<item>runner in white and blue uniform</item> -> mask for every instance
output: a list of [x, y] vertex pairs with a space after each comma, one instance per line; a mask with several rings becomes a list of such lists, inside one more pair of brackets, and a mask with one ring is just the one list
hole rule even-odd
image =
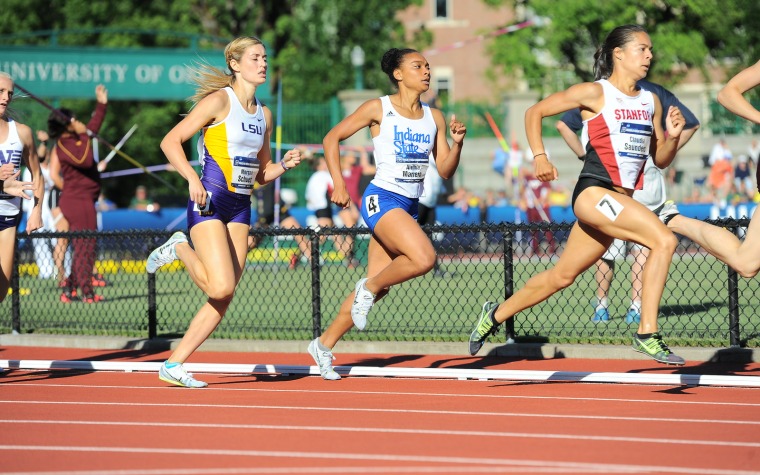
[[[26, 125], [16, 122], [10, 115], [9, 106], [13, 98], [14, 90], [14, 81], [7, 73], [0, 71], [0, 303], [7, 297], [14, 263], [14, 256], [16, 236], [21, 214], [21, 202], [22, 198], [31, 199], [24, 192], [32, 189], [34, 193], [34, 203], [26, 225], [27, 232], [32, 232], [42, 227], [42, 216], [43, 186], [37, 154], [33, 153], [34, 145], [31, 129]], [[34, 185], [18, 180], [21, 172], [20, 168], [23, 163], [31, 172]]]
[[[332, 366], [332, 349], [339, 339], [354, 326], [361, 330], [367, 323], [367, 315], [375, 302], [388, 293], [390, 287], [429, 272], [435, 264], [435, 251], [430, 240], [416, 221], [419, 197], [423, 194], [423, 183], [431, 153], [442, 177], [450, 178], [458, 167], [466, 128], [453, 116], [447, 125], [442, 113], [422, 102], [420, 98], [430, 87], [430, 67], [423, 55], [414, 50], [395, 48], [385, 52], [380, 64], [398, 93], [367, 101], [330, 131], [323, 140], [324, 154], [335, 186], [330, 201], [341, 207], [350, 206], [350, 200], [339, 164], [339, 143], [368, 126], [375, 148], [376, 175], [363, 194], [360, 210], [365, 222], [372, 232], [368, 252], [367, 277], [360, 280], [351, 294], [345, 300], [337, 316], [321, 336], [310, 343], [307, 349], [319, 366], [322, 377], [329, 380], [341, 379]], [[449, 145], [446, 135], [447, 128], [454, 144]]]
[[[534, 276], [502, 304], [485, 301], [469, 340], [470, 353], [475, 355], [499, 325], [519, 312], [539, 303], [572, 284], [579, 275], [598, 261], [615, 238], [636, 242], [650, 249], [643, 273], [643, 287], [640, 322], [632, 340], [633, 349], [665, 364], [682, 365], [686, 362], [670, 350], [658, 332], [659, 306], [672, 257], [678, 243], [677, 238], [655, 214], [632, 197], [634, 191], [643, 188], [642, 170], [649, 154], [657, 168], [666, 168], [674, 159], [685, 121], [679, 109], [672, 106], [664, 111], [658, 96], [637, 86], [637, 82], [646, 76], [652, 61], [652, 42], [645, 29], [638, 25], [626, 25], [613, 29], [595, 54], [595, 82], [581, 83], [549, 96], [528, 109], [525, 115], [526, 133], [534, 158], [535, 176], [542, 181], [558, 179], [557, 169], [548, 161], [542, 137], [542, 119], [579, 107], [585, 124], [586, 157], [573, 196], [573, 210], [577, 220], [570, 233], [564, 251], [554, 266]], [[666, 130], [660, 125], [664, 114]]]

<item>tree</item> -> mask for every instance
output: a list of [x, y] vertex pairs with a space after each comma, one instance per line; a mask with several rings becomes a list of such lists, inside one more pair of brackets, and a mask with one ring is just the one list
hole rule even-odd
[[[264, 0], [244, 2], [232, 2], [228, 0], [122, 0], [118, 2], [94, 2], [87, 0], [4, 0], [0, 13], [0, 44], [46, 45], [53, 41], [60, 46], [84, 46], [118, 48], [155, 47], [192, 47], [221, 49], [232, 38], [245, 35], [259, 36], [270, 49], [270, 86], [275, 92], [279, 79], [283, 81], [284, 100], [290, 102], [312, 102], [325, 101], [352, 84], [353, 71], [348, 54], [355, 44], [361, 46], [369, 59], [365, 79], [368, 88], [390, 89], [389, 82], [376, 65], [384, 51], [405, 41], [402, 25], [395, 18], [396, 12], [423, 0]], [[190, 104], [179, 102], [153, 102], [111, 101], [101, 135], [113, 143], [137, 121], [139, 130], [122, 149], [145, 165], [167, 163], [159, 149], [161, 139], [188, 109]], [[172, 195], [184, 200], [185, 181], [175, 174], [163, 174], [164, 178], [176, 185], [179, 193], [172, 193], [144, 175], [133, 175], [103, 182], [109, 197], [122, 206], [126, 204], [137, 184], [151, 184], [166, 201]], [[35, 128], [44, 128], [47, 113], [19, 100], [20, 109], [26, 108]], [[94, 100], [64, 100], [59, 104], [83, 114], [93, 110]], [[133, 167], [126, 161], [116, 159], [109, 166], [109, 171]]]
[[760, 56], [760, 4], [752, 0], [673, 0], [669, 1], [589, 0], [567, 0], [559, 2], [552, 0], [482, 0], [491, 5], [511, 5], [527, 16], [541, 20], [542, 25], [497, 38], [489, 49], [495, 66], [509, 75], [521, 74], [531, 88], [551, 92], [562, 89], [575, 82], [593, 80], [593, 55], [597, 47], [615, 26], [634, 23], [640, 24], [648, 29], [655, 48], [655, 61], [649, 77], [668, 86], [680, 81], [689, 69], [697, 68], [708, 78], [707, 64], [735, 62], [744, 65], [755, 62]]

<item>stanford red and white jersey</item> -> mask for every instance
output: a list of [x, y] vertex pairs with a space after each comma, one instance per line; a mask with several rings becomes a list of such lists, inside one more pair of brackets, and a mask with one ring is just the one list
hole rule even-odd
[[643, 185], [643, 168], [650, 151], [651, 140], [653, 133], [653, 118], [655, 110], [653, 93], [642, 88], [637, 96], [629, 96], [621, 92], [606, 80], [598, 81], [604, 92], [604, 106], [598, 114], [584, 122], [582, 133], [582, 142], [587, 153], [584, 162], [580, 177], [590, 177], [622, 187], [630, 189], [641, 189]]

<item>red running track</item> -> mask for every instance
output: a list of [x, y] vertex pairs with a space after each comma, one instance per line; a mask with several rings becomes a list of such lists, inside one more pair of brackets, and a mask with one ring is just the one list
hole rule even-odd
[[[760, 473], [760, 389], [553, 382], [549, 383], [398, 378], [348, 377], [332, 383], [315, 376], [239, 375], [201, 375], [210, 384], [207, 389], [193, 390], [168, 386], [151, 373], [13, 370], [0, 374], [0, 473], [23, 473], [116, 475], [146, 473], [154, 475], [174, 474], [389, 473], [419, 474], [442, 473], [643, 473], [739, 475]], [[340, 355], [337, 364], [348, 366], [459, 367], [553, 371], [637, 372], [760, 375], [760, 364], [723, 365], [691, 363], [680, 370], [640, 360], [515, 360], [432, 355]], [[0, 349], [0, 359], [51, 360], [163, 361], [169, 353], [9, 347]], [[198, 352], [191, 362], [312, 365], [309, 354], [225, 353]]]

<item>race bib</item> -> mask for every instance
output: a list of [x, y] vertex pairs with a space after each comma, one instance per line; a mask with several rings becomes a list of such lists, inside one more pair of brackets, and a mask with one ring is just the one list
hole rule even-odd
[[365, 199], [365, 210], [369, 218], [380, 211], [379, 198], [377, 194], [372, 195], [367, 195]]
[[235, 156], [232, 161], [233, 166], [232, 169], [231, 186], [234, 188], [236, 193], [251, 195], [253, 190], [255, 178], [258, 173], [260, 165], [259, 161], [257, 157], [251, 157]]

